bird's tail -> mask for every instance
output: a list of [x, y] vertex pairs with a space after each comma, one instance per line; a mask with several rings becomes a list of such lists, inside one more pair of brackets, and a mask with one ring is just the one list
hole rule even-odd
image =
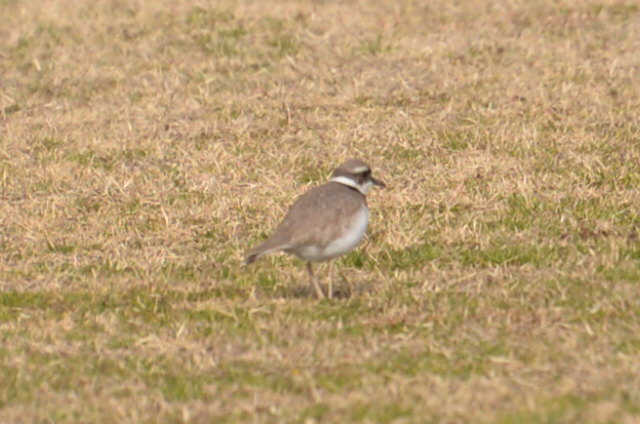
[[244, 264], [248, 265], [252, 263], [257, 259], [264, 255], [274, 252], [280, 251], [286, 249], [286, 246], [273, 246], [270, 240], [267, 241], [249, 251], [246, 255], [244, 260]]
[[252, 263], [261, 256], [261, 252], [257, 252], [255, 249], [251, 251], [245, 256], [244, 263], [246, 265], [248, 265]]

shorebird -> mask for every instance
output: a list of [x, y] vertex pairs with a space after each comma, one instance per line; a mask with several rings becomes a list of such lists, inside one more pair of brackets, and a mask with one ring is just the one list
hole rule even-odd
[[[313, 272], [312, 263], [326, 261], [347, 253], [357, 246], [363, 238], [367, 228], [369, 217], [369, 210], [365, 196], [373, 186], [386, 187], [383, 182], [374, 178], [370, 167], [363, 161], [352, 158], [334, 170], [329, 182], [311, 189], [297, 199], [291, 207], [283, 220], [268, 239], [248, 252], [245, 259], [245, 264], [250, 264], [263, 255], [281, 251], [292, 254], [307, 262], [307, 270], [310, 276], [312, 285], [318, 298], [326, 297]], [[330, 282], [328, 296], [332, 297], [332, 287]]]

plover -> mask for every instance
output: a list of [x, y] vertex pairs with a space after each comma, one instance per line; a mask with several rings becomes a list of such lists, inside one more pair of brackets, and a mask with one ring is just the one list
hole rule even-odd
[[[363, 238], [368, 225], [369, 211], [366, 199], [366, 195], [373, 186], [385, 187], [385, 184], [372, 176], [371, 167], [361, 160], [351, 159], [344, 163], [334, 170], [329, 183], [313, 188], [298, 198], [289, 210], [285, 217], [268, 239], [248, 252], [245, 259], [245, 264], [250, 264], [265, 254], [283, 251], [294, 255], [307, 262], [307, 269], [318, 298], [324, 298], [325, 295], [313, 273], [312, 263], [326, 261], [347, 253], [359, 244]], [[330, 284], [329, 294], [331, 298], [332, 292]]]

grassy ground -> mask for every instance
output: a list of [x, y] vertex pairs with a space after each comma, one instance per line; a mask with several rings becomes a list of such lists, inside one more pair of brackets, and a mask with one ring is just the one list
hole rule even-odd
[[[335, 423], [637, 423], [640, 419], [640, 54], [640, 6], [634, 1], [349, 1], [70, 1], [0, 0], [0, 422]], [[391, 188], [370, 194], [372, 217], [368, 238], [358, 250], [336, 262], [336, 284], [343, 298], [319, 302], [309, 293], [302, 263], [279, 255], [245, 268], [240, 265], [244, 251], [267, 236], [296, 196], [326, 179], [332, 168], [350, 156], [367, 160]]]

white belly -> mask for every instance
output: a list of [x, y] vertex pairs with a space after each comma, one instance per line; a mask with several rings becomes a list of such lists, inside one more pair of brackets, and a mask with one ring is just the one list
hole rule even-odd
[[328, 260], [349, 252], [360, 243], [363, 238], [367, 228], [369, 216], [369, 209], [364, 206], [354, 219], [343, 236], [333, 241], [324, 247], [314, 246], [306, 246], [298, 248], [291, 252], [303, 259], [312, 262], [318, 262]]

